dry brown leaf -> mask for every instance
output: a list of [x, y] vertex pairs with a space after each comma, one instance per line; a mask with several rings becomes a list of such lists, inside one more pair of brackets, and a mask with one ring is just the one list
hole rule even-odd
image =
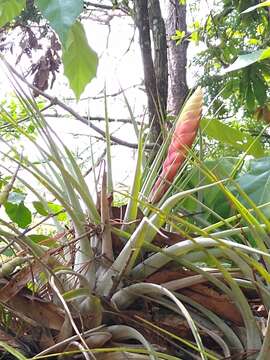
[[8, 305], [16, 310], [17, 314], [21, 313], [26, 317], [31, 319], [35, 321], [39, 326], [60, 331], [64, 320], [64, 311], [56, 306], [55, 304], [47, 302], [35, 297], [28, 296], [18, 294], [8, 301]]
[[189, 271], [181, 269], [177, 270], [172, 270], [164, 269], [162, 270], [157, 272], [147, 277], [145, 281], [149, 283], [160, 284], [179, 279], [195, 275], [197, 274], [194, 272]]
[[218, 293], [216, 290], [205, 285], [198, 284], [198, 285], [193, 286], [188, 289], [182, 289], [181, 294], [185, 295], [198, 303], [202, 305], [206, 308], [212, 311], [223, 318], [228, 320], [234, 323], [239, 326], [243, 326], [243, 321], [240, 313], [236, 306], [232, 302], [227, 296], [228, 295]]
[[12, 336], [1, 329], [0, 330], [0, 341], [1, 341], [14, 348], [19, 350], [23, 350], [22, 345], [23, 344], [19, 343], [17, 339], [16, 339]]
[[[226, 294], [221, 294], [217, 291], [205, 284], [197, 284], [184, 289], [178, 290], [181, 294], [185, 295], [210, 310], [219, 315], [223, 318], [231, 321], [237, 325], [243, 325], [243, 321], [240, 313], [236, 306], [232, 302]], [[165, 283], [171, 281], [184, 278], [191, 276], [196, 275], [196, 273], [191, 271], [180, 269], [175, 271], [173, 270], [168, 270], [164, 269], [166, 270], [159, 271], [148, 277], [146, 280], [148, 282], [159, 284]]]
[[[3, 286], [0, 290], [0, 301], [1, 303], [5, 303], [7, 302], [13, 297], [21, 291], [29, 281], [33, 279], [33, 276], [37, 275], [41, 270], [42, 265], [39, 263], [35, 261], [30, 265], [26, 267], [21, 270], [10, 279], [7, 284]], [[48, 255], [45, 255], [43, 259], [41, 260], [45, 261], [48, 259]]]

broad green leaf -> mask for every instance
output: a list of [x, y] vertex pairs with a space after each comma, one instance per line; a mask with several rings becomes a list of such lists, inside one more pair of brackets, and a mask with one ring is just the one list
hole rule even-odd
[[[236, 177], [236, 181], [242, 189], [250, 198], [256, 205], [260, 205], [270, 201], [270, 157], [263, 157], [265, 158], [248, 160], [245, 164], [245, 173], [237, 178]], [[263, 211], [269, 216], [270, 214], [270, 207], [263, 209]], [[245, 203], [245, 201], [240, 199], [241, 201]]]
[[[230, 145], [235, 148], [243, 152], [247, 151], [247, 153], [256, 157], [260, 157], [264, 155], [264, 151], [259, 141], [259, 139], [254, 142], [255, 138], [237, 129], [231, 127], [222, 123], [216, 119], [201, 119], [201, 127], [204, 133], [213, 138], [223, 143]], [[250, 148], [250, 146], [253, 142], [253, 144]]]
[[45, 216], [49, 215], [48, 211], [45, 208], [42, 202], [40, 201], [35, 201], [32, 203], [34, 207], [38, 214], [43, 215], [41, 216]]
[[[49, 213], [42, 202], [40, 201], [34, 201], [33, 204], [34, 207], [39, 214], [43, 216], [48, 216], [49, 214]], [[50, 202], [48, 202], [47, 205], [49, 208], [53, 213], [57, 213], [60, 211], [64, 210], [63, 206]], [[67, 216], [65, 212], [61, 213], [56, 216], [57, 220], [61, 221], [65, 221], [67, 220]]]
[[[230, 213], [231, 208], [230, 204], [228, 200], [224, 194], [218, 186], [208, 189], [203, 190], [203, 204], [220, 215], [224, 217], [228, 217]], [[239, 159], [235, 157], [225, 157], [220, 159], [214, 160], [208, 160], [204, 161], [204, 166], [213, 174], [219, 179], [224, 179], [229, 177], [232, 173]], [[195, 188], [199, 184], [209, 184], [212, 182], [206, 177], [202, 177], [198, 169], [194, 168], [190, 180], [190, 185]], [[197, 204], [191, 197], [186, 199], [183, 204], [185, 208], [191, 212], [196, 212]], [[204, 215], [206, 217], [209, 216], [205, 210]]]
[[23, 202], [20, 202], [20, 204], [15, 204], [8, 202], [5, 205], [5, 210], [10, 219], [14, 222], [21, 228], [25, 228], [30, 224], [32, 220], [32, 216], [30, 210], [25, 206]]
[[[64, 210], [63, 206], [49, 202], [48, 205], [49, 208], [55, 213], [59, 212], [60, 211]], [[66, 221], [67, 219], [67, 215], [64, 211], [63, 213], [61, 213], [56, 216], [57, 220], [62, 221]]]
[[270, 1], [265, 1], [263, 2], [258, 4], [250, 7], [241, 13], [244, 14], [242, 13], [246, 13], [256, 10], [258, 8], [263, 7], [270, 6]]
[[233, 64], [231, 64], [228, 68], [224, 69], [222, 73], [225, 74], [229, 72], [236, 71], [251, 65], [252, 64], [258, 61], [262, 60], [261, 57], [263, 54], [265, 50], [258, 50], [251, 53], [240, 55]]
[[64, 66], [64, 72], [69, 80], [70, 86], [76, 96], [77, 101], [84, 90], [86, 85], [96, 76], [96, 72], [98, 63], [98, 59], [96, 54], [91, 48], [88, 44], [85, 32], [83, 26], [77, 21], [70, 30], [67, 45], [63, 52], [62, 58]]
[[16, 17], [20, 15], [21, 11], [25, 8], [26, 0], [0, 0], [0, 27], [4, 26], [6, 24], [11, 21]]
[[49, 21], [50, 25], [56, 32], [58, 34], [62, 44], [64, 48], [68, 37], [68, 32], [71, 27], [75, 22], [77, 18], [83, 10], [83, 0], [48, 0], [36, 0], [36, 4], [39, 9], [44, 17]]

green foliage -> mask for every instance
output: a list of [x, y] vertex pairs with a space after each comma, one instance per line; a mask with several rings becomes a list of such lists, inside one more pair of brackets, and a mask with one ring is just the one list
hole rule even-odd
[[247, 13], [259, 8], [262, 7], [270, 6], [270, 1], [265, 1], [261, 2], [261, 3], [250, 7], [243, 11], [243, 13]]
[[241, 13], [245, 10], [256, 3], [252, 0], [248, 1], [214, 1], [213, 9], [206, 21], [201, 27], [201, 39], [205, 44], [207, 49], [200, 54], [195, 60], [199, 65], [203, 67], [203, 75], [200, 81], [207, 89], [210, 103], [217, 94], [220, 93], [219, 98], [223, 100], [228, 99], [222, 112], [218, 116], [228, 115], [232, 112], [236, 113], [240, 110], [244, 109], [246, 116], [252, 117], [257, 108], [266, 104], [268, 96], [269, 76], [270, 72], [269, 51], [269, 19], [267, 10], [264, 8], [259, 8], [252, 12], [246, 13]]
[[[263, 157], [265, 158], [247, 160], [244, 165], [242, 171], [242, 175], [236, 179], [238, 184], [241, 188], [256, 205], [260, 205], [270, 203], [270, 157]], [[262, 210], [267, 214], [268, 218], [270, 215], [270, 207], [269, 205]], [[246, 200], [242, 198], [242, 203], [248, 206]], [[241, 194], [240, 197], [241, 200]]]
[[[139, 138], [139, 153], [132, 193], [127, 195], [129, 209], [124, 217], [113, 218], [113, 209], [105, 192], [100, 210], [96, 207], [76, 160], [71, 153], [38, 112], [34, 117], [37, 130], [43, 141], [37, 144], [34, 138], [10, 120], [10, 124], [21, 130], [24, 140], [37, 148], [41, 160], [32, 164], [24, 153], [21, 159], [21, 166], [39, 183], [45, 198], [26, 181], [25, 174], [19, 174], [17, 179], [38, 199], [33, 204], [36, 210], [46, 221], [49, 214], [64, 210], [69, 216], [65, 220], [69, 230], [67, 231], [55, 219], [58, 227], [51, 239], [40, 233], [43, 225], [39, 225], [38, 233], [33, 235], [24, 234], [23, 242], [18, 240], [18, 207], [23, 205], [22, 198], [15, 196], [9, 215], [13, 223], [8, 225], [9, 232], [0, 229], [1, 236], [16, 240], [15, 253], [22, 249], [36, 258], [38, 254], [41, 271], [35, 273], [45, 286], [35, 288], [38, 295], [44, 297], [38, 303], [41, 309], [48, 304], [46, 295], [54, 291], [72, 321], [71, 306], [81, 318], [69, 329], [68, 338], [72, 331], [82, 324], [85, 332], [95, 324], [100, 325], [104, 298], [120, 310], [145, 310], [144, 305], [138, 298], [147, 296], [148, 306], [153, 306], [163, 315], [168, 313], [185, 318], [195, 340], [195, 344], [183, 338], [176, 348], [193, 356], [200, 354], [202, 359], [219, 359], [221, 352], [201, 339], [214, 331], [226, 346], [224, 357], [253, 351], [266, 353], [261, 331], [257, 326], [252, 301], [254, 294], [259, 297], [258, 283], [265, 293], [261, 301], [265, 306], [269, 300], [267, 289], [270, 277], [266, 269], [270, 262], [266, 246], [270, 227], [267, 219], [261, 222], [258, 204], [269, 200], [263, 194], [268, 192], [269, 158], [254, 160], [256, 164], [237, 158], [228, 158], [217, 161], [201, 161], [194, 152], [190, 154], [196, 167], [191, 170], [191, 162], [183, 164], [182, 173], [162, 199], [158, 206], [149, 203], [149, 193], [158, 176], [158, 168], [162, 166], [164, 155], [168, 150], [170, 138], [162, 145], [151, 167], [143, 169], [146, 174], [142, 175], [143, 134]], [[233, 306], [233, 315], [238, 314], [238, 322], [228, 325], [228, 314], [221, 305], [218, 312], [193, 298], [189, 286], [205, 286], [202, 282], [206, 283], [208, 297], [214, 292], [225, 302], [225, 306]], [[112, 318], [114, 325], [101, 328], [117, 341], [122, 339], [141, 342], [147, 349], [151, 349], [151, 344], [135, 328], [124, 327]], [[172, 279], [149, 282], [151, 274], [170, 274], [171, 267], [165, 265], [174, 262]], [[241, 182], [249, 185], [244, 190], [256, 203], [255, 210], [237, 189]], [[6, 154], [8, 161], [18, 162], [19, 155], [14, 145]], [[21, 267], [27, 268], [32, 259], [17, 257]], [[107, 260], [108, 243], [113, 238], [107, 234], [114, 236], [113, 241], [111, 261]], [[25, 105], [32, 114], [35, 108], [32, 99], [25, 99]], [[53, 334], [62, 333], [63, 320], [60, 316], [59, 328], [52, 327]], [[251, 185], [258, 177], [262, 180], [255, 185], [260, 188], [261, 194], [254, 193], [255, 187]], [[99, 223], [99, 210], [103, 218], [105, 210], [112, 216]], [[244, 140], [238, 132], [228, 132], [233, 138]], [[46, 318], [49, 333], [50, 318], [57, 322], [57, 315]], [[190, 290], [191, 296], [184, 296], [178, 289]], [[168, 353], [163, 358], [171, 358], [171, 348], [167, 348]], [[59, 310], [58, 302], [49, 306]], [[247, 181], [242, 178], [247, 174], [252, 177]], [[57, 264], [57, 268], [48, 268], [49, 264]], [[45, 199], [56, 198], [55, 202], [49, 202]], [[14, 276], [14, 266], [8, 276]], [[182, 275], [175, 279], [178, 270]], [[226, 132], [222, 126], [218, 131]], [[157, 241], [161, 241], [161, 247], [157, 246]], [[188, 275], [182, 279], [183, 271]], [[27, 313], [30, 318], [36, 314]], [[219, 179], [227, 179], [222, 184]], [[25, 214], [20, 210], [20, 218]], [[121, 281], [124, 273], [126, 281]], [[210, 264], [212, 269], [204, 268]], [[19, 309], [24, 314], [25, 308]], [[59, 285], [54, 282], [56, 277]]]
[[227, 144], [238, 150], [240, 152], [245, 152], [256, 157], [260, 157], [264, 155], [264, 151], [259, 138], [257, 139], [246, 133], [236, 128], [227, 125], [216, 119], [207, 119], [205, 118], [201, 120], [201, 127], [203, 132], [208, 136], [213, 138], [217, 140], [223, 144]]
[[63, 57], [64, 71], [69, 80], [70, 85], [75, 94], [78, 100], [85, 87], [92, 79], [96, 74], [98, 59], [96, 54], [90, 47], [87, 42], [86, 34], [82, 25], [77, 21], [71, 28], [66, 46], [63, 51]]
[[224, 73], [227, 73], [233, 71], [239, 70], [249, 66], [254, 63], [267, 58], [268, 56], [269, 58], [268, 49], [264, 49], [266, 50], [258, 50], [247, 54], [241, 55], [237, 58], [233, 64], [228, 67], [224, 69]]
[[63, 46], [65, 47], [67, 42], [68, 37], [68, 33], [70, 29], [75, 22], [77, 18], [83, 10], [83, 0], [76, 0], [78, 1], [70, 0], [61, 1], [59, 0], [36, 0], [37, 7], [39, 8], [44, 18], [48, 20], [51, 27], [55, 30], [59, 37]]
[[65, 212], [63, 210], [65, 209], [61, 205], [50, 202], [45, 203], [45, 205], [40, 201], [35, 201], [34, 200], [33, 205], [38, 214], [42, 216], [47, 216], [51, 214], [49, 213], [57, 214], [56, 218], [57, 218], [58, 221], [65, 221], [67, 220], [67, 216]]
[[22, 200], [19, 204], [8, 202], [5, 205], [5, 210], [10, 219], [21, 228], [25, 229], [30, 223], [31, 223], [32, 219], [31, 211], [25, 206], [23, 201]]
[[[225, 218], [231, 216], [231, 207], [229, 202], [218, 186], [210, 189], [205, 189], [202, 194], [202, 203], [217, 214]], [[205, 160], [203, 165], [208, 172], [215, 176], [219, 180], [227, 178], [231, 175], [239, 159], [234, 157], [224, 157], [221, 159], [209, 160]], [[192, 188], [199, 183], [204, 184], [211, 184], [212, 180], [207, 177], [202, 175], [200, 169], [195, 168], [191, 173], [189, 181], [189, 186]], [[187, 211], [194, 212], [198, 209], [198, 203], [193, 199], [189, 198], [184, 201], [183, 204], [184, 207]], [[215, 222], [216, 218], [212, 218], [212, 213], [204, 209], [203, 214], [204, 218], [209, 220], [211, 222]]]
[[47, 240], [49, 237], [47, 235], [37, 234], [31, 234], [33, 235], [29, 235], [29, 237], [33, 242], [38, 243], [42, 241]]
[[[71, 87], [77, 99], [78, 99], [88, 83], [95, 77], [98, 63], [98, 59], [96, 54], [89, 45], [82, 25], [76, 20], [83, 10], [83, 0], [69, 0], [65, 1], [55, 0], [34, 0], [34, 3], [41, 13], [59, 37], [62, 45], [62, 59], [64, 67], [64, 72], [68, 79]], [[35, 6], [26, 9], [22, 12], [26, 4], [25, 0], [0, 0], [0, 27], [5, 25], [16, 17], [20, 15], [23, 23], [27, 23], [28, 20], [40, 23], [40, 15], [35, 12]]]
[[[160, 147], [156, 158], [151, 160], [150, 166], [145, 166], [143, 159], [143, 130], [139, 137], [138, 159], [131, 194], [124, 194], [127, 208], [121, 207], [115, 215], [111, 197], [111, 188], [103, 186], [100, 204], [96, 205], [88, 186], [75, 157], [42, 116], [32, 98], [28, 98], [18, 85], [16, 89], [27, 114], [31, 116], [41, 142], [31, 135], [7, 111], [4, 117], [10, 128], [18, 132], [25, 143], [25, 152], [20, 154], [19, 142], [5, 140], [1, 169], [10, 176], [12, 172], [6, 164], [21, 165], [15, 185], [22, 184], [35, 199], [33, 205], [37, 214], [36, 234], [28, 235], [29, 228], [22, 232], [17, 227], [24, 229], [31, 223], [31, 212], [24, 206], [25, 194], [13, 189], [4, 208], [12, 222], [1, 219], [0, 236], [5, 248], [7, 243], [15, 255], [16, 264], [7, 272], [11, 280], [0, 294], [0, 302], [5, 306], [9, 299], [29, 300], [29, 288], [37, 293], [28, 302], [36, 311], [31, 311], [19, 301], [8, 307], [12, 320], [4, 329], [17, 330], [23, 318], [29, 321], [23, 332], [22, 342], [28, 334], [45, 329], [49, 337], [63, 340], [67, 345], [63, 352], [70, 350], [69, 346], [77, 346], [80, 351], [86, 353], [88, 344], [81, 335], [91, 329], [93, 336], [99, 334], [93, 328], [102, 324], [103, 307], [111, 326], [104, 325], [101, 331], [116, 343], [126, 342], [125, 348], [109, 348], [113, 343], [98, 344], [96, 351], [116, 351], [126, 357], [136, 340], [136, 350], [153, 358], [175, 359], [174, 354], [186, 358], [212, 359], [242, 357], [248, 354], [254, 359], [267, 359], [269, 353], [270, 325], [258, 309], [258, 299], [265, 312], [269, 311], [270, 297], [269, 293], [270, 275], [269, 235], [270, 230], [269, 211], [270, 156], [266, 157], [262, 144], [248, 133], [245, 119], [221, 122], [217, 116], [203, 121], [200, 143], [186, 156], [181, 169], [158, 205], [151, 203], [149, 195], [158, 177], [172, 140], [170, 135]], [[227, 86], [226, 103], [233, 102], [236, 97], [250, 101], [248, 111], [265, 102], [263, 82], [265, 81], [263, 69], [268, 63], [266, 58], [218, 78], [223, 86], [229, 78], [238, 81]], [[156, 312], [161, 327], [176, 324], [176, 333], [183, 318], [193, 336], [192, 340], [171, 334], [143, 319], [146, 309]], [[238, 151], [242, 157], [207, 159], [209, 146], [204, 145], [215, 140]], [[140, 324], [134, 321], [134, 328], [123, 326], [113, 312], [105, 311], [112, 306], [119, 312], [142, 314]], [[154, 353], [151, 343], [153, 337], [148, 331], [151, 326], [161, 335], [166, 334], [165, 350], [168, 354]], [[67, 50], [80, 51], [74, 39], [86, 38], [82, 26], [76, 22], [67, 43]], [[54, 225], [50, 239], [43, 231], [49, 216]], [[237, 5], [239, 11], [254, 2], [225, 1], [228, 5]], [[21, 360], [25, 358], [4, 342], [0, 346]], [[47, 356], [48, 346], [36, 337], [37, 346], [44, 353], [37, 357]], [[34, 147], [38, 153], [39, 161], [31, 162], [28, 154]], [[258, 316], [267, 324], [264, 334], [258, 324]], [[219, 81], [213, 82], [212, 96], [220, 85]], [[175, 347], [173, 341], [167, 348], [167, 337], [179, 341]], [[224, 105], [223, 94], [216, 102], [219, 108]], [[205, 288], [205, 296], [202, 302], [197, 294]], [[143, 320], [148, 326], [144, 336], [141, 330]], [[73, 333], [77, 335], [77, 341], [68, 344]], [[84, 89], [74, 81], [78, 94]], [[247, 159], [246, 154], [259, 157], [255, 159]], [[29, 281], [29, 268], [34, 279]], [[37, 322], [36, 313], [43, 315]], [[38, 183], [38, 191], [31, 181]], [[140, 298], [147, 298], [147, 306]], [[239, 76], [239, 70], [244, 76], [244, 81]], [[230, 85], [234, 95], [227, 91]], [[20, 282], [15, 281], [18, 271]], [[139, 342], [146, 350], [137, 347]], [[109, 143], [109, 128], [106, 135]], [[58, 248], [48, 252], [48, 248]]]
[[38, 214], [40, 214], [42, 216], [48, 216], [49, 214], [47, 210], [45, 208], [44, 204], [40, 201], [35, 201], [32, 203], [34, 207]]
[[185, 31], [181, 31], [177, 29], [176, 28], [175, 35], [173, 35], [172, 34], [171, 39], [177, 42], [176, 43], [178, 46], [182, 41], [186, 34]]
[[56, 216], [56, 217], [58, 221], [66, 221], [67, 219], [67, 215], [64, 211], [63, 213], [64, 207], [61, 205], [60, 205], [50, 202], [48, 202], [48, 206], [50, 210], [54, 213], [62, 212], [60, 213]]
[[26, 3], [26, 0], [1, 0], [0, 3], [0, 27], [4, 26], [5, 25], [19, 15], [24, 8]]

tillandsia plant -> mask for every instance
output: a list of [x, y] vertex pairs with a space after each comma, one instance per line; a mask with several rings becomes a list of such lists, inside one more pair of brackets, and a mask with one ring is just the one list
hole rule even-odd
[[[18, 98], [33, 122], [37, 132], [36, 136], [29, 134], [3, 107], [0, 114], [10, 128], [20, 133], [24, 140], [37, 150], [34, 160], [25, 151], [21, 154], [16, 143], [8, 142], [1, 136], [2, 170], [9, 179], [1, 197], [1, 202], [12, 221], [8, 221], [1, 217], [0, 239], [3, 258], [0, 283], [1, 318], [0, 349], [18, 359], [53, 357], [79, 359], [211, 359], [269, 359], [270, 327], [267, 317], [270, 305], [269, 282], [270, 255], [268, 250], [270, 223], [264, 210], [269, 210], [269, 203], [256, 204], [241, 188], [241, 181], [230, 175], [238, 172], [245, 158], [233, 164], [226, 177], [204, 163], [194, 154], [186, 157], [197, 130], [202, 104], [201, 90], [197, 90], [186, 106], [190, 109], [187, 114], [183, 109], [184, 122], [179, 124], [180, 130], [185, 123], [186, 143], [183, 136], [180, 145], [176, 136], [165, 141], [151, 167], [143, 166], [144, 138], [143, 130], [138, 135], [138, 156], [131, 193], [126, 194], [126, 204], [117, 209], [112, 201], [112, 173], [109, 159], [101, 177], [101, 189], [95, 199], [92, 194], [97, 185], [90, 189], [73, 154], [45, 120], [35, 102], [16, 80], [15, 87]], [[190, 187], [190, 175], [183, 165], [180, 179], [174, 188], [171, 183], [159, 206], [147, 201], [157, 180], [164, 156], [168, 150], [181, 150], [181, 157], [200, 170], [200, 179], [196, 186]], [[213, 191], [223, 196], [234, 211], [224, 214], [207, 206], [198, 195], [203, 193], [208, 200]], [[21, 187], [35, 198], [33, 204], [38, 215], [34, 220], [21, 221], [27, 212], [22, 201], [14, 203], [14, 194], [20, 194]], [[203, 211], [192, 215], [185, 200], [198, 204]], [[107, 146], [110, 146], [109, 122], [106, 126]], [[49, 235], [42, 234], [44, 227], [51, 229]], [[182, 162], [176, 154], [179, 169]]]
[[178, 171], [183, 164], [186, 158], [189, 149], [192, 145], [196, 136], [199, 126], [202, 111], [203, 99], [203, 93], [201, 88], [199, 87], [189, 99], [183, 108], [176, 123], [174, 132], [172, 136], [172, 140], [169, 146], [167, 156], [163, 164], [162, 172], [154, 186], [149, 200], [154, 203], [158, 202], [164, 194], [169, 188]]

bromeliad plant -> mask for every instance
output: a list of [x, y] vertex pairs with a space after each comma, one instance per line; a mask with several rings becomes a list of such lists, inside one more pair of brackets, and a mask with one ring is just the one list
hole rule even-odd
[[[0, 234], [3, 254], [7, 255], [2, 263], [0, 296], [1, 312], [0, 347], [18, 359], [39, 359], [54, 354], [59, 357], [109, 359], [242, 359], [267, 359], [269, 352], [270, 326], [266, 319], [270, 304], [269, 283], [269, 240], [270, 222], [261, 208], [267, 205], [257, 206], [241, 189], [233, 176], [223, 177], [206, 166], [194, 152], [188, 161], [200, 170], [200, 184], [189, 188], [191, 170], [184, 166], [199, 125], [202, 107], [202, 91], [197, 89], [185, 106], [172, 134], [161, 148], [150, 168], [143, 166], [144, 139], [143, 131], [139, 134], [137, 163], [131, 192], [126, 195], [126, 206], [115, 208], [112, 202], [112, 177], [109, 157], [101, 182], [101, 189], [95, 201], [78, 164], [72, 153], [44, 119], [32, 98], [17, 85], [17, 95], [38, 131], [38, 139], [27, 132], [2, 108], [1, 115], [9, 125], [37, 150], [38, 158], [34, 161], [14, 145], [2, 139], [2, 154], [7, 161], [16, 165], [16, 172], [2, 163], [3, 170], [13, 178], [2, 191], [1, 204], [7, 208], [11, 198], [19, 186], [24, 186], [36, 199], [34, 203], [37, 212], [44, 217], [22, 231], [14, 224], [1, 218]], [[234, 213], [224, 217], [200, 200], [202, 193], [207, 195], [212, 191], [219, 191], [234, 209]], [[36, 237], [47, 222], [54, 220], [55, 230], [49, 237]], [[190, 200], [202, 210], [191, 217], [186, 202]], [[229, 186], [236, 187], [242, 198], [236, 196]], [[237, 162], [231, 174], [236, 174], [241, 162]], [[107, 123], [107, 143], [109, 148], [109, 128]], [[256, 243], [253, 248], [249, 243], [250, 239]], [[182, 165], [182, 173], [175, 176]], [[215, 220], [210, 223], [208, 213]], [[159, 176], [158, 171], [163, 166]]]
[[188, 150], [192, 145], [196, 136], [199, 126], [202, 110], [203, 96], [202, 89], [198, 88], [193, 95], [186, 103], [176, 123], [174, 132], [168, 150], [167, 156], [163, 164], [162, 171], [152, 190], [151, 200], [154, 204], [161, 199], [162, 195], [167, 191], [181, 166], [184, 162], [188, 152]]

